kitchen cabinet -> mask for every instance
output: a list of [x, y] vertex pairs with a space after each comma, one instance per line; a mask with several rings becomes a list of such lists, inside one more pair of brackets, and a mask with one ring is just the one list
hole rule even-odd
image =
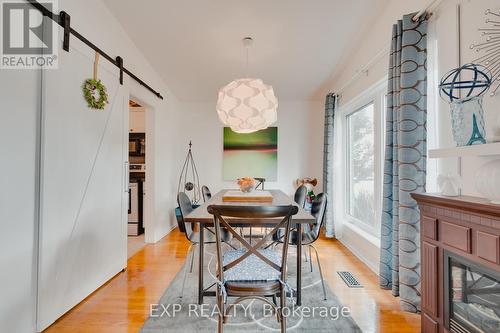
[[144, 133], [145, 131], [145, 111], [143, 107], [133, 107], [135, 108], [130, 108], [129, 116], [130, 114], [129, 123], [129, 130], [130, 132], [139, 133]]

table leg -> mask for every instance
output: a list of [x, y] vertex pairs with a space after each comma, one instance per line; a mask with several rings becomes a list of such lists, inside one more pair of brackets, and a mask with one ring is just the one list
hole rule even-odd
[[302, 268], [301, 270], [302, 262], [302, 225], [298, 222], [296, 227], [297, 231], [297, 279], [296, 283], [297, 287], [297, 305], [300, 306], [301, 304], [301, 290]]
[[199, 249], [199, 270], [198, 285], [199, 283], [198, 290], [198, 301], [199, 305], [203, 304], [204, 284], [203, 280], [204, 266], [204, 228], [205, 228], [203, 223], [200, 223]]

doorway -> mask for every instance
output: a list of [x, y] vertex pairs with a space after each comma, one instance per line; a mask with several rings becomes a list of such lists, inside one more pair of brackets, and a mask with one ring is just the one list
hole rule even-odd
[[129, 104], [128, 140], [129, 138], [128, 151], [129, 170], [128, 179], [129, 184], [128, 207], [127, 230], [127, 258], [131, 257], [141, 250], [145, 245], [146, 224], [145, 219], [146, 216], [145, 211], [146, 192], [146, 180], [148, 176], [146, 164], [147, 145], [146, 136], [146, 107], [141, 103], [131, 98]]

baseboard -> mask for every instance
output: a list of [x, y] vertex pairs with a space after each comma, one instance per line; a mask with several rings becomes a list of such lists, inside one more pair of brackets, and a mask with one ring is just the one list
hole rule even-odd
[[170, 228], [165, 234], [162, 238], [166, 236], [171, 233], [171, 232], [177, 228], [179, 227], [175, 224], [173, 224]]
[[169, 227], [171, 228], [167, 230], [155, 243], [159, 241], [170, 234], [171, 232], [177, 228], [179, 227], [175, 224], [174, 224]]
[[[354, 230], [350, 228], [343, 228], [342, 237], [338, 239], [342, 244], [360, 260], [371, 270], [376, 274], [379, 275], [379, 258], [380, 248], [371, 242], [365, 240], [362, 235], [359, 234]], [[361, 244], [365, 249], [364, 251], [359, 249]], [[349, 241], [349, 239], [355, 239], [355, 241]], [[375, 254], [376, 254], [371, 256], [368, 254]]]
[[379, 268], [376, 266], [369, 260], [358, 251], [356, 250], [350, 245], [346, 242], [342, 241], [341, 239], [338, 240], [351, 252], [361, 261], [372, 271], [376, 274], [379, 275]]

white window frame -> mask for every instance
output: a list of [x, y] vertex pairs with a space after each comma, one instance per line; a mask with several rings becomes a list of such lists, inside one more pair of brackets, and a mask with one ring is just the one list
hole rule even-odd
[[[343, 184], [343, 192], [344, 196], [342, 213], [344, 221], [356, 227], [355, 230], [365, 231], [369, 236], [380, 237], [380, 226], [382, 211], [383, 185], [383, 173], [385, 146], [385, 112], [387, 88], [387, 76], [344, 105], [339, 108], [342, 130], [342, 146]], [[374, 174], [374, 192], [375, 222], [373, 227], [357, 219], [349, 214], [350, 194], [349, 176], [350, 171], [349, 164], [349, 139], [348, 116], [373, 103], [374, 109], [374, 163], [375, 167]]]

